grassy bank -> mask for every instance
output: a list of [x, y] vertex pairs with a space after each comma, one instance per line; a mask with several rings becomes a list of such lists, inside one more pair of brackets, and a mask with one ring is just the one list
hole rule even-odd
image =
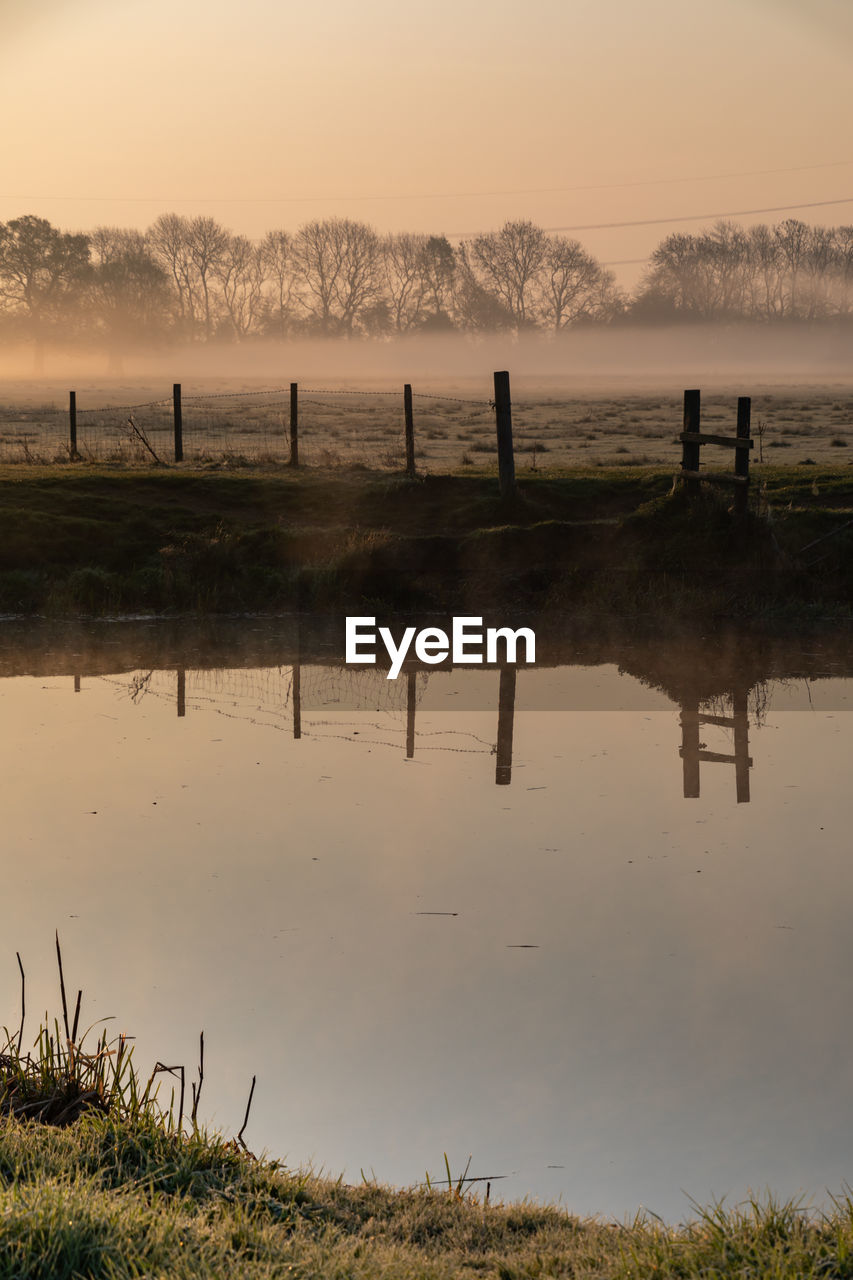
[[[206, 1132], [197, 1121], [204, 1081], [204, 1038], [196, 1078], [185, 1092], [184, 1068], [157, 1065], [146, 1083], [137, 1073], [130, 1044], [123, 1034], [111, 1042], [103, 1031], [78, 1033], [82, 993], [68, 1003], [57, 936], [62, 1014], [39, 1028], [31, 1049], [25, 1046], [26, 988], [21, 961], [21, 1020], [0, 1049], [0, 1279], [65, 1280], [130, 1277], [348, 1277], [440, 1278], [675, 1277], [770, 1276], [795, 1279], [853, 1276], [853, 1200], [844, 1195], [825, 1216], [767, 1199], [728, 1209], [697, 1210], [689, 1223], [670, 1228], [649, 1215], [624, 1224], [573, 1216], [568, 1207], [490, 1202], [490, 1185], [448, 1172], [447, 1182], [398, 1191], [363, 1178], [357, 1186], [284, 1167], [274, 1160], [252, 1156], [241, 1139], [250, 1111], [236, 1140]], [[165, 1075], [182, 1084], [164, 1108], [154, 1082]]]
[[75, 1277], [291, 1277], [391, 1277], [408, 1280], [465, 1276], [509, 1280], [525, 1277], [772, 1277], [798, 1279], [853, 1276], [853, 1203], [844, 1197], [827, 1218], [804, 1214], [792, 1205], [757, 1204], [698, 1215], [692, 1224], [673, 1230], [651, 1219], [624, 1225], [575, 1218], [566, 1209], [520, 1204], [501, 1207], [445, 1188], [400, 1192], [372, 1184], [356, 1186], [287, 1171], [265, 1161], [255, 1161], [214, 1136], [175, 1136], [152, 1122], [86, 1118], [65, 1129], [8, 1120], [0, 1122], [0, 1276], [63, 1280]]
[[482, 473], [407, 479], [367, 472], [272, 469], [153, 469], [60, 466], [0, 468], [0, 610], [7, 612], [88, 613], [365, 608], [505, 609], [514, 607], [750, 618], [848, 616], [853, 585], [853, 529], [840, 528], [853, 516], [853, 478], [847, 466], [756, 468], [752, 513], [745, 528], [735, 528], [728, 510], [729, 492], [703, 488], [701, 500], [690, 504], [669, 470], [646, 468], [553, 470], [525, 474], [512, 501], [501, 501], [493, 474]]

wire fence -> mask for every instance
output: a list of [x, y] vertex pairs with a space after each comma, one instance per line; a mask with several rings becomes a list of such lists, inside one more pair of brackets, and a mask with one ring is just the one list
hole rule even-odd
[[[580, 396], [574, 398], [527, 394], [512, 399], [512, 428], [516, 465], [523, 470], [563, 465], [679, 465], [678, 434], [682, 425], [681, 390], [670, 395]], [[68, 461], [72, 456], [91, 462], [133, 465], [175, 462], [175, 403], [173, 394], [113, 404], [87, 403], [87, 396], [77, 395], [73, 419], [68, 405], [0, 406], [0, 462], [47, 463]], [[299, 385], [297, 395], [299, 465], [397, 471], [406, 467], [406, 427], [403, 389]], [[199, 465], [283, 464], [292, 461], [292, 386], [198, 392], [182, 387], [180, 398], [183, 463]], [[839, 461], [853, 439], [853, 403], [830, 389], [825, 393], [753, 396], [753, 429], [760, 453], [753, 461]], [[419, 472], [445, 472], [497, 463], [495, 404], [491, 399], [412, 388], [414, 463]], [[703, 395], [703, 421], [707, 430], [729, 430], [734, 421], [731, 395]]]

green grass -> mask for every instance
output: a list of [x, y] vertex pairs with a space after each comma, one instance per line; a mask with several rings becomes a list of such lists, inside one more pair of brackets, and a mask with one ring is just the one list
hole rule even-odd
[[347, 1278], [543, 1280], [547, 1277], [791, 1277], [853, 1277], [853, 1202], [845, 1193], [825, 1215], [767, 1197], [731, 1207], [698, 1208], [686, 1225], [671, 1227], [648, 1215], [626, 1223], [576, 1217], [566, 1206], [490, 1202], [489, 1189], [453, 1171], [445, 1155], [446, 1183], [429, 1179], [419, 1188], [395, 1190], [364, 1179], [357, 1186], [253, 1156], [240, 1141], [204, 1130], [196, 1115], [204, 1077], [203, 1046], [190, 1112], [160, 1106], [152, 1075], [143, 1086], [124, 1039], [110, 1044], [101, 1032], [90, 1052], [78, 1032], [81, 995], [70, 1013], [57, 940], [62, 1011], [50, 1027], [41, 1025], [31, 1049], [24, 1050], [25, 992], [23, 967], [21, 1020], [0, 1054], [0, 1280], [159, 1277], [192, 1278], [259, 1277]]
[[752, 517], [746, 529], [736, 529], [728, 512], [729, 491], [704, 489], [701, 502], [687, 504], [670, 471], [652, 467], [543, 469], [523, 475], [513, 499], [501, 500], [494, 471], [465, 468], [457, 474], [414, 480], [384, 473], [258, 468], [232, 471], [187, 468], [0, 467], [0, 611], [10, 613], [226, 612], [323, 608], [342, 611], [365, 598], [396, 608], [467, 609], [485, 607], [589, 610], [764, 617], [784, 608], [848, 616], [853, 542], [848, 532], [828, 542], [817, 565], [799, 552], [853, 514], [853, 472], [846, 466], [755, 467]]

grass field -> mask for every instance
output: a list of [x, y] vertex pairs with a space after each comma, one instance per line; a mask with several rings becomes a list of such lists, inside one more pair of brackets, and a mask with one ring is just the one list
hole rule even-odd
[[415, 479], [355, 468], [211, 467], [124, 467], [119, 464], [6, 466], [0, 470], [0, 610], [9, 613], [91, 613], [324, 609], [353, 612], [372, 602], [393, 608], [467, 610], [526, 608], [700, 617], [758, 619], [848, 616], [853, 595], [853, 491], [847, 466], [756, 467], [750, 518], [741, 528], [731, 518], [729, 492], [705, 487], [700, 501], [690, 504], [668, 468], [552, 468], [520, 475], [516, 497], [502, 501], [493, 468], [460, 468], [456, 474]]
[[[513, 381], [513, 425], [518, 467], [522, 470], [558, 466], [677, 466], [680, 460], [681, 392], [574, 392], [567, 383], [520, 378]], [[842, 384], [822, 387], [765, 385], [703, 392], [703, 426], [714, 433], [733, 434], [737, 394], [751, 394], [755, 459], [771, 463], [844, 463], [853, 442], [853, 394]], [[361, 465], [380, 470], [399, 470], [404, 460], [402, 386], [385, 380], [312, 381], [300, 386], [300, 458], [314, 466]], [[183, 387], [184, 447], [186, 461], [232, 464], [285, 460], [289, 455], [289, 390], [287, 385], [211, 377]], [[152, 458], [129, 424], [130, 415], [164, 462], [172, 458], [171, 386], [159, 383], [115, 380], [78, 385], [78, 448], [84, 460], [148, 463]], [[421, 472], [438, 473], [483, 464], [496, 454], [489, 380], [432, 380], [414, 387], [416, 459]], [[0, 462], [56, 462], [68, 459], [68, 392], [65, 385], [19, 381], [0, 384]]]

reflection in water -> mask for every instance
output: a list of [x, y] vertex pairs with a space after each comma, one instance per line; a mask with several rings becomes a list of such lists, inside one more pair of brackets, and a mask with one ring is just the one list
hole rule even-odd
[[509, 785], [511, 781], [514, 714], [516, 689], [516, 667], [502, 667], [500, 674], [498, 722], [496, 756], [497, 756], [495, 781], [497, 785]]
[[[700, 763], [735, 764], [736, 803], [748, 803], [750, 799], [749, 771], [754, 763], [749, 755], [748, 689], [741, 687], [731, 693], [732, 716], [701, 712], [698, 696], [689, 702], [682, 698], [680, 720], [682, 732], [681, 756], [683, 761], [683, 794], [685, 798], [700, 798]], [[705, 725], [731, 729], [734, 736], [734, 754], [727, 754], [706, 750], [706, 744], [700, 741], [700, 727]]]
[[[156, 628], [125, 645], [107, 627], [69, 653], [55, 639], [13, 652], [0, 634], [0, 754], [6, 854], [0, 928], [7, 939], [6, 1003], [15, 997], [15, 949], [24, 955], [35, 1008], [55, 1007], [50, 945], [56, 926], [91, 1019], [115, 1013], [137, 1037], [138, 1063], [194, 1061], [200, 1029], [210, 1050], [210, 1122], [237, 1129], [253, 1073], [259, 1076], [249, 1141], [294, 1165], [312, 1160], [356, 1182], [360, 1165], [398, 1184], [418, 1181], [447, 1154], [455, 1167], [474, 1152], [473, 1173], [504, 1173], [507, 1197], [561, 1198], [574, 1212], [630, 1213], [641, 1203], [671, 1219], [688, 1212], [682, 1189], [702, 1201], [754, 1187], [818, 1196], [850, 1177], [847, 1111], [853, 1030], [837, 1013], [849, 1003], [853, 874], [849, 854], [853, 663], [844, 637], [831, 652], [815, 644], [724, 649], [720, 661], [705, 648], [680, 665], [663, 646], [573, 646], [580, 665], [405, 672], [396, 683], [379, 671], [341, 669], [334, 650], [257, 630], [242, 652], [166, 641]], [[750, 748], [758, 770], [749, 805]]]
[[[749, 700], [752, 693], [758, 715], [766, 692], [764, 682], [752, 690], [741, 684], [726, 695], [700, 701], [699, 695], [681, 694], [680, 712], [681, 742], [679, 753], [683, 763], [683, 798], [700, 798], [700, 764], [734, 764], [736, 803], [750, 802], [749, 772], [754, 763], [749, 753]], [[246, 682], [259, 682], [257, 711], [278, 715], [291, 708], [293, 740], [302, 738], [301, 663], [296, 663], [284, 674], [280, 668], [264, 670], [216, 670], [215, 688], [219, 700], [233, 695], [234, 705], [245, 696]], [[498, 672], [496, 744], [490, 749], [496, 757], [495, 784], [506, 787], [512, 783], [513, 733], [518, 683], [516, 666], [504, 666]], [[415, 759], [418, 704], [432, 671], [428, 669], [409, 670], [405, 678], [406, 702], [405, 752], [407, 760]], [[111, 678], [126, 686], [130, 701], [137, 702], [145, 693], [162, 692], [154, 678], [158, 674], [152, 670]], [[703, 725], [732, 731], [733, 753], [713, 752], [699, 737]], [[384, 674], [366, 673], [366, 685], [362, 691], [363, 707], [381, 700], [385, 691]], [[175, 671], [175, 703], [178, 718], [187, 716], [187, 669], [179, 666]], [[335, 673], [348, 684], [352, 674], [348, 669], [323, 668], [309, 669], [309, 677], [328, 686]], [[200, 706], [210, 701], [210, 672], [196, 671], [192, 673]], [[727, 700], [731, 706], [731, 715], [721, 714], [719, 709]], [[74, 692], [81, 692], [81, 675], [74, 675]], [[282, 682], [277, 698], [270, 693], [277, 681]], [[234, 688], [229, 692], [228, 681], [234, 681]], [[418, 675], [423, 677], [419, 692]], [[715, 710], [700, 709], [711, 705]]]

